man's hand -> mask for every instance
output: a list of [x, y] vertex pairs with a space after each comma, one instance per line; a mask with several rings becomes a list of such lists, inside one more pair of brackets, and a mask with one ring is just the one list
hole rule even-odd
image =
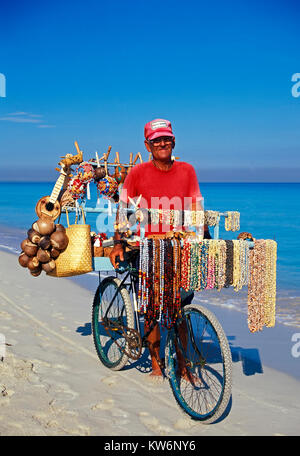
[[120, 257], [120, 261], [124, 261], [124, 249], [122, 245], [120, 244], [116, 244], [111, 252], [109, 256], [111, 262], [114, 268], [116, 269], [119, 267], [119, 263], [117, 262], [116, 264], [116, 257]]

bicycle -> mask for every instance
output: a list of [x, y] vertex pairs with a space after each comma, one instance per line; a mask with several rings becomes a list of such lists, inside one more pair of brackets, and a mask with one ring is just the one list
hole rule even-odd
[[[174, 396], [181, 409], [193, 419], [208, 424], [215, 422], [223, 415], [231, 398], [232, 380], [232, 362], [231, 353], [226, 336], [222, 327], [213, 313], [201, 305], [191, 303], [183, 306], [174, 326], [167, 333], [165, 352], [165, 373], [169, 381]], [[94, 299], [92, 313], [92, 330], [95, 347], [100, 361], [108, 368], [116, 371], [123, 369], [129, 359], [138, 360], [142, 353], [143, 348], [147, 347], [147, 334], [142, 334], [142, 319], [138, 312], [135, 285], [138, 275], [138, 271], [134, 264], [134, 254], [129, 252], [123, 264], [121, 262], [117, 272], [125, 273], [125, 277], [121, 281], [118, 277], [110, 276], [103, 279], [98, 286]], [[185, 360], [185, 376], [179, 375], [179, 354]], [[182, 338], [180, 328], [184, 328], [186, 336], [184, 342]]]

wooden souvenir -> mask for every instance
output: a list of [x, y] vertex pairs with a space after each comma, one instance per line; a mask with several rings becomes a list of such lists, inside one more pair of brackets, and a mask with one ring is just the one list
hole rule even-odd
[[74, 164], [80, 164], [82, 161], [82, 151], [80, 151], [77, 141], [75, 141], [75, 146], [77, 150], [77, 155], [73, 155], [69, 154], [63, 157], [59, 164], [61, 166], [60, 171], [57, 167], [56, 169], [59, 170], [60, 174], [55, 184], [52, 192], [50, 196], [46, 196], [40, 199], [37, 204], [35, 210], [40, 219], [43, 215], [48, 216], [54, 220], [58, 218], [61, 212], [61, 205], [58, 198], [60, 191], [63, 186], [68, 175], [70, 166]]

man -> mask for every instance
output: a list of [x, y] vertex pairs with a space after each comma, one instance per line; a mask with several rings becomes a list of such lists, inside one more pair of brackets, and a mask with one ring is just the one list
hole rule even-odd
[[[139, 207], [149, 209], [180, 210], [202, 210], [202, 198], [194, 168], [190, 164], [183, 162], [178, 162], [172, 159], [172, 151], [175, 146], [175, 140], [170, 121], [162, 119], [156, 119], [145, 124], [145, 147], [152, 155], [152, 160], [135, 166], [126, 177], [120, 197], [121, 203], [128, 205], [130, 200], [140, 199]], [[159, 355], [160, 345], [160, 331], [158, 322], [154, 326], [148, 337], [148, 342], [152, 363], [151, 377], [162, 377], [162, 369]], [[124, 258], [120, 232], [115, 232], [115, 245], [110, 256], [112, 264], [116, 269], [116, 256], [122, 261]], [[145, 236], [164, 233], [170, 230], [170, 226], [159, 223], [146, 225]], [[205, 237], [209, 237], [208, 227], [204, 226]], [[183, 229], [180, 225], [174, 229]]]

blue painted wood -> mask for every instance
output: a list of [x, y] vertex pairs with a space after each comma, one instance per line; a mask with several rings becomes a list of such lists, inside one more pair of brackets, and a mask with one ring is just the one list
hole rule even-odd
[[98, 271], [109, 271], [114, 270], [109, 258], [107, 257], [93, 257], [93, 270]]
[[217, 240], [219, 239], [219, 224], [217, 224], [216, 226], [215, 224], [214, 230], [214, 234], [213, 238]]

